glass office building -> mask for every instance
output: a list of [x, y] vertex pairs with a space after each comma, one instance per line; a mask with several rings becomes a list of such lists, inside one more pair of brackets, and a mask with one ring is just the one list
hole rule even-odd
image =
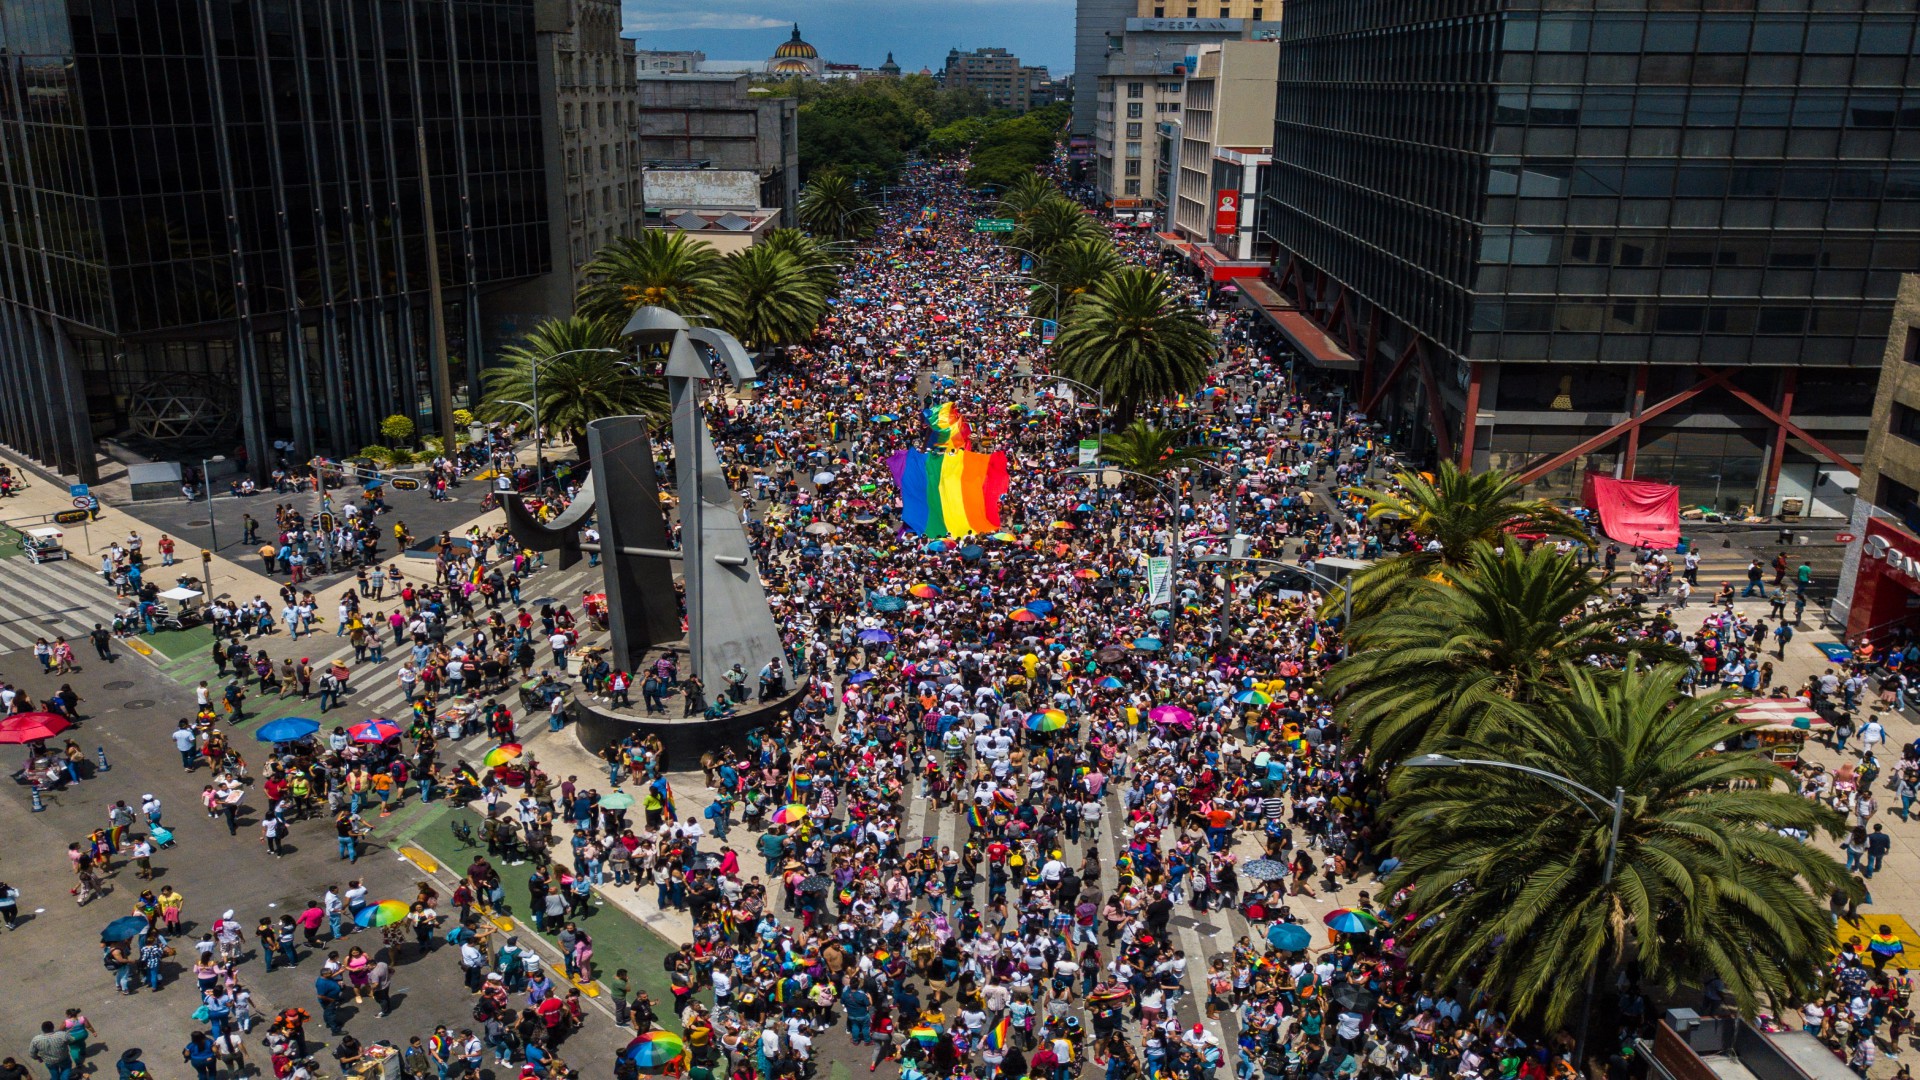
[[422, 157], [430, 180], [456, 398], [470, 385], [486, 292], [550, 269], [533, 0], [0, 0], [0, 440], [68, 472], [89, 473], [95, 438], [120, 436], [160, 454], [240, 448], [256, 463], [270, 462], [275, 441], [295, 450], [349, 452], [376, 440], [379, 419], [397, 412], [433, 424]]
[[1680, 483], [1685, 501], [1775, 514], [1787, 498], [1835, 512], [1857, 469], [1900, 272], [1920, 269], [1920, 75], [1914, 3], [1877, 0], [1583, 0], [1291, 0], [1285, 12], [1274, 153], [1260, 220], [1278, 254], [1268, 282], [1280, 298], [1328, 331], [1315, 359], [1353, 372], [1356, 401], [1418, 458], [1448, 457], [1527, 472], [1546, 493], [1573, 494], [1585, 469]]

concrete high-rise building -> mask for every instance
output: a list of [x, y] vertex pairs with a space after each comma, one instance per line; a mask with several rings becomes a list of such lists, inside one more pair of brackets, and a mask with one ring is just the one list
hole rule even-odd
[[1914, 5], [1692, 5], [1697, 11], [1652, 1], [1552, 11], [1525, 0], [1290, 0], [1284, 21], [1272, 168], [1260, 218], [1276, 251], [1272, 292], [1257, 297], [1283, 327], [1313, 324], [1297, 343], [1308, 358], [1355, 373], [1354, 405], [1383, 424], [1402, 458], [1445, 457], [1520, 471], [1544, 494], [1577, 495], [1584, 470], [1677, 483], [1683, 504], [1775, 514], [1789, 498], [1804, 507], [1854, 484], [1900, 273], [1920, 267], [1920, 81]]
[[555, 92], [549, 106], [547, 137], [551, 178], [548, 190], [551, 219], [566, 226], [554, 228], [554, 287], [564, 291], [553, 313], [566, 313], [580, 284], [580, 268], [606, 245], [643, 227], [636, 44], [621, 37], [620, 0], [539, 0], [542, 65], [550, 64]]
[[948, 89], [963, 88], [979, 91], [994, 107], [1023, 113], [1034, 107], [1036, 98], [1045, 99], [1049, 80], [1046, 68], [1025, 66], [1004, 48], [984, 48], [966, 52], [950, 49], [943, 73], [944, 84]]
[[[640, 161], [649, 170], [715, 170], [752, 173], [759, 188], [758, 206], [782, 210], [782, 224], [792, 224], [799, 191], [797, 99], [754, 90], [747, 74], [644, 74], [639, 81], [640, 119]], [[654, 199], [649, 191], [649, 211], [689, 205], [677, 195]], [[675, 191], [683, 190], [697, 178], [677, 177]]]
[[[1202, 41], [1244, 37], [1269, 38], [1277, 36], [1282, 0], [1209, 0], [1193, 3], [1182, 0], [1077, 0], [1073, 81], [1074, 112], [1069, 133], [1078, 136], [1092, 136], [1096, 124], [1098, 80], [1108, 72], [1107, 57], [1127, 50], [1126, 36], [1129, 32], [1184, 35], [1183, 40]], [[1155, 20], [1152, 30], [1129, 26], [1129, 20]], [[1238, 25], [1226, 30], [1218, 21], [1229, 20]]]
[[1248, 272], [1227, 263], [1250, 264], [1257, 257], [1271, 254], [1258, 246], [1254, 228], [1254, 208], [1270, 156], [1279, 48], [1275, 42], [1230, 41], [1200, 47], [1196, 68], [1185, 80], [1172, 218], [1175, 232], [1196, 245], [1193, 258], [1215, 280]]
[[[256, 471], [272, 466], [275, 441], [291, 441], [295, 460], [319, 450], [346, 454], [377, 440], [380, 419], [401, 413], [430, 431], [436, 350], [428, 311], [428, 252], [439, 255], [449, 356], [458, 392], [472, 388], [492, 335], [497, 289], [545, 274], [552, 266], [534, 0], [446, 0], [433, 4], [327, 0], [155, 0], [110, 4], [61, 0], [0, 0], [0, 354], [0, 438], [21, 452], [91, 481], [98, 437], [120, 437], [161, 458], [242, 449]], [[423, 156], [436, 229], [433, 245], [424, 230]]]

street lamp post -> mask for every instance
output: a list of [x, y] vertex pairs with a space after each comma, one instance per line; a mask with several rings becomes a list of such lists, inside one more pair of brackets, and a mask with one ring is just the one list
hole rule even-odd
[[[1403, 767], [1422, 768], [1449, 768], [1472, 767], [1503, 769], [1527, 774], [1554, 786], [1593, 817], [1596, 823], [1601, 823], [1601, 817], [1588, 798], [1611, 809], [1611, 824], [1601, 887], [1603, 891], [1610, 886], [1614, 872], [1624, 806], [1624, 788], [1617, 785], [1611, 798], [1570, 778], [1542, 769], [1510, 762], [1482, 759], [1459, 759], [1441, 754], [1424, 754], [1402, 762]], [[1584, 980], [1583, 997], [1574, 1053], [1576, 1073], [1583, 1068], [1597, 966], [1589, 968]]]
[[[1166, 499], [1169, 513], [1168, 526], [1169, 539], [1167, 547], [1168, 555], [1176, 561], [1184, 561], [1184, 545], [1179, 518], [1179, 495], [1177, 487], [1172, 487], [1163, 480], [1137, 471], [1110, 466], [1093, 465], [1064, 470], [1065, 474], [1098, 476], [1104, 480], [1105, 474], [1111, 473], [1121, 477], [1132, 477], [1146, 482], [1157, 488]], [[1169, 617], [1165, 637], [1170, 645], [1172, 638], [1173, 620]]]
[[1096, 399], [1096, 406], [1100, 427], [1104, 428], [1104, 394], [1100, 389], [1083, 382], [1052, 373], [1013, 374], [1012, 378], [1018, 381], [1052, 381], [1066, 384], [1094, 395]]
[[1025, 274], [1009, 274], [990, 277], [984, 280], [1005, 283], [1029, 283], [1047, 289], [1052, 293], [1053, 303], [1052, 311], [1056, 320], [1062, 315], [1060, 298], [1061, 294], [1058, 284], [1045, 281], [1034, 276]]
[[528, 359], [531, 378], [531, 392], [536, 460], [536, 488], [544, 479], [543, 436], [540, 423], [539, 410], [538, 376], [540, 364], [571, 355], [598, 353], [625, 356], [622, 350], [604, 347], [590, 347], [559, 352], [540, 359]]
[[[1350, 580], [1338, 581], [1304, 567], [1288, 564], [1280, 560], [1232, 554], [1197, 557], [1195, 561], [1201, 563], [1247, 563], [1257, 565], [1270, 565], [1286, 571], [1296, 572], [1326, 587], [1341, 589], [1343, 596], [1343, 612], [1342, 629], [1344, 635], [1351, 623], [1352, 590]], [[1231, 581], [1222, 596], [1222, 632], [1224, 638], [1230, 629], [1230, 608], [1232, 597]]]
[[203, 458], [201, 477], [204, 489], [205, 500], [208, 507], [212, 550], [217, 551], [219, 547], [217, 536], [217, 515], [215, 510], [210, 463], [215, 462], [225, 462], [225, 455], [215, 455], [210, 458]]

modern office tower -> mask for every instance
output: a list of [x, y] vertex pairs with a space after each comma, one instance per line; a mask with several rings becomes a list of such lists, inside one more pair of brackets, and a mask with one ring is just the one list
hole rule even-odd
[[1535, 0], [1291, 0], [1283, 23], [1274, 156], [1260, 219], [1276, 250], [1272, 291], [1256, 297], [1284, 328], [1311, 320], [1301, 352], [1326, 366], [1356, 372], [1352, 405], [1380, 423], [1402, 456], [1514, 468], [1551, 494], [1575, 494], [1584, 470], [1678, 483], [1684, 504], [1775, 515], [1792, 499], [1802, 512], [1841, 512], [1855, 480], [1899, 274], [1920, 267], [1920, 76], [1913, 4], [1813, 2], [1548, 4]]
[[428, 245], [421, 165], [427, 168], [454, 386], [470, 388], [491, 289], [550, 269], [532, 0], [0, 0], [0, 436], [16, 449], [88, 479], [94, 474], [95, 437], [123, 437], [160, 455], [241, 448], [254, 468], [270, 467], [276, 440], [295, 458], [321, 448], [348, 452], [374, 442], [383, 416], [408, 414], [430, 431], [436, 355], [428, 310]]

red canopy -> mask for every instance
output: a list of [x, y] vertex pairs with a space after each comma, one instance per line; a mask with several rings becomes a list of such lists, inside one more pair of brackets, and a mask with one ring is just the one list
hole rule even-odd
[[1668, 548], [1676, 546], [1680, 537], [1679, 522], [1679, 490], [1675, 486], [1650, 482], [1624, 480], [1588, 473], [1584, 480], [1583, 502], [1598, 513], [1602, 531], [1607, 537], [1624, 544]]
[[46, 740], [68, 729], [71, 725], [66, 719], [56, 714], [44, 712], [14, 714], [0, 721], [0, 743], [10, 743], [21, 744]]

